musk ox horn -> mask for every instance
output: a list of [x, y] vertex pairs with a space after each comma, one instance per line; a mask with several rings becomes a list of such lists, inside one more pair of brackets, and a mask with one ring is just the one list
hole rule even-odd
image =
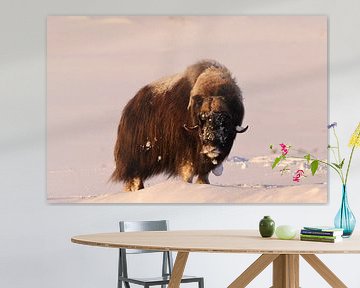
[[249, 127], [248, 124], [246, 127], [236, 126], [236, 133], [243, 133], [247, 131]]
[[199, 125], [195, 125], [195, 126], [188, 127], [187, 124], [184, 124], [183, 126], [185, 130], [191, 132], [196, 129], [199, 128]]

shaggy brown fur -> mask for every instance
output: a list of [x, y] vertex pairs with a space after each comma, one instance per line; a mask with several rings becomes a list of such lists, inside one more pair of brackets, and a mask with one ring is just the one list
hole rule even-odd
[[143, 188], [143, 181], [151, 176], [162, 173], [172, 176], [181, 176], [184, 181], [192, 182], [194, 176], [198, 175], [197, 183], [209, 183], [208, 178], [209, 172], [221, 163], [229, 153], [236, 135], [236, 127], [241, 126], [244, 114], [241, 92], [227, 68], [214, 61], [201, 61], [189, 67], [182, 73], [156, 81], [140, 89], [124, 108], [118, 128], [118, 134], [114, 152], [116, 168], [111, 177], [112, 181], [125, 181], [125, 190], [131, 191]]

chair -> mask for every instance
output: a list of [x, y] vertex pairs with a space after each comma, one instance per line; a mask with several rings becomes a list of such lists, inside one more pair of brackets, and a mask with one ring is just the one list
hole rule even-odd
[[[161, 288], [165, 288], [169, 282], [173, 266], [173, 261], [171, 252], [167, 251], [166, 252], [145, 250], [125, 249], [119, 249], [118, 281], [118, 288], [122, 288], [123, 282], [125, 287], [126, 288], [131, 288], [130, 283], [139, 285], [148, 288], [151, 286], [161, 286]], [[127, 254], [140, 254], [143, 253], [163, 253], [162, 262], [162, 273], [161, 277], [145, 278], [133, 278], [128, 276], [127, 265]], [[120, 221], [120, 232], [149, 231], [168, 231], [168, 220], [160, 220], [158, 221]], [[185, 276], [182, 277], [181, 283], [187, 283], [198, 282], [198, 288], [204, 288], [204, 281], [203, 277]]]

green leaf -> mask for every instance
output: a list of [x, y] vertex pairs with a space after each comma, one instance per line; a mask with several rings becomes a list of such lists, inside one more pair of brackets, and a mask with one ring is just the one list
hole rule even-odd
[[332, 164], [336, 167], [341, 170], [343, 167], [345, 159], [343, 159], [340, 164], [338, 164], [333, 162]]
[[318, 168], [319, 162], [318, 160], [314, 160], [310, 165], [310, 168], [313, 176], [314, 176]]
[[273, 145], [272, 143], [269, 147], [272, 151], [273, 148]]
[[332, 164], [339, 169], [341, 169], [339, 164], [338, 164], [334, 162]]
[[285, 157], [286, 156], [282, 155], [276, 158], [275, 159], [272, 165], [272, 169], [273, 169], [279, 164], [281, 160], [285, 159]]
[[342, 169], [345, 161], [345, 159], [343, 159], [339, 166], [340, 166], [340, 169]]
[[307, 161], [307, 163], [311, 163], [310, 162], [311, 157], [310, 154], [305, 155], [304, 157]]

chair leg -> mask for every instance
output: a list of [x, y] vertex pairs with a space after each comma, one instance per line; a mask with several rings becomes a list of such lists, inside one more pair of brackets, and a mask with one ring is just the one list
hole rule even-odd
[[122, 283], [124, 282], [124, 287], [126, 288], [130, 288], [130, 284], [127, 282], [123, 281], [119, 280], [118, 283], [118, 288], [122, 288]]
[[119, 248], [119, 252], [118, 267], [118, 283], [117, 288], [122, 288], [122, 282], [119, 278], [119, 276], [122, 276], [122, 256], [121, 251]]
[[198, 283], [198, 287], [200, 288], [204, 288], [204, 279], [200, 279]]

